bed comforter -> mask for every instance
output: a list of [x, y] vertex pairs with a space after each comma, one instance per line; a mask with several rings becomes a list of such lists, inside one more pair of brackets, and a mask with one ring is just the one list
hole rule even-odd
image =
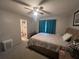
[[60, 48], [61, 47], [65, 47], [69, 44], [67, 43], [69, 42], [63, 41], [62, 36], [52, 34], [44, 33], [39, 33], [31, 37], [28, 43], [28, 46], [32, 46], [33, 45], [43, 47], [52, 51], [54, 51], [58, 52]]

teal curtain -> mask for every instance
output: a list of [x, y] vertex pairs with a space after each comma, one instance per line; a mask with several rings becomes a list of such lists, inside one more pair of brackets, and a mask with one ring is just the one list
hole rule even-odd
[[39, 32], [45, 32], [45, 20], [40, 20], [39, 23]]
[[56, 20], [47, 20], [47, 31], [45, 32], [55, 34], [56, 32]]
[[44, 32], [54, 34], [56, 33], [56, 20], [54, 19], [50, 19], [48, 20], [40, 20], [39, 23], [39, 32]]

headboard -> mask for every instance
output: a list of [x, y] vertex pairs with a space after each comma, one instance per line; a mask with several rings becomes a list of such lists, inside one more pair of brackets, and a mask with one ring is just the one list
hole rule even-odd
[[72, 34], [72, 39], [79, 39], [79, 30], [72, 28], [67, 28], [66, 33], [68, 33]]

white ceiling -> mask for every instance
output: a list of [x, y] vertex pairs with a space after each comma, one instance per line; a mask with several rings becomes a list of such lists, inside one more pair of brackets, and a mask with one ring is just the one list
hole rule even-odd
[[[45, 8], [43, 9], [52, 13], [52, 15], [68, 15], [72, 14], [75, 10], [79, 8], [79, 0], [47, 0], [49, 1], [41, 5], [42, 6]], [[26, 6], [25, 6], [12, 1], [13, 0], [0, 0], [0, 8], [14, 12], [24, 15], [27, 15], [25, 14], [31, 10], [24, 9], [24, 7], [33, 8], [31, 7], [37, 6], [38, 6], [38, 5], [41, 0], [21, 0], [33, 6], [30, 7]]]

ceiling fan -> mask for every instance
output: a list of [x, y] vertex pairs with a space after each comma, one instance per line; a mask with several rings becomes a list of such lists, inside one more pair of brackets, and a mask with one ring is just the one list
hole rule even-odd
[[[31, 11], [26, 14], [34, 13], [32, 14], [37, 15], [37, 13], [42, 14], [47, 13], [45, 14], [50, 14], [50, 12], [44, 10], [44, 7], [40, 6], [41, 5], [47, 2], [49, 0], [41, 0], [41, 3], [40, 1], [38, 5], [41, 7], [34, 7], [30, 9], [30, 8], [25, 7], [23, 8], [27, 9]], [[11, 0], [13, 1], [20, 4], [30, 7], [32, 6], [28, 4], [27, 3], [22, 1], [23, 0]]]

